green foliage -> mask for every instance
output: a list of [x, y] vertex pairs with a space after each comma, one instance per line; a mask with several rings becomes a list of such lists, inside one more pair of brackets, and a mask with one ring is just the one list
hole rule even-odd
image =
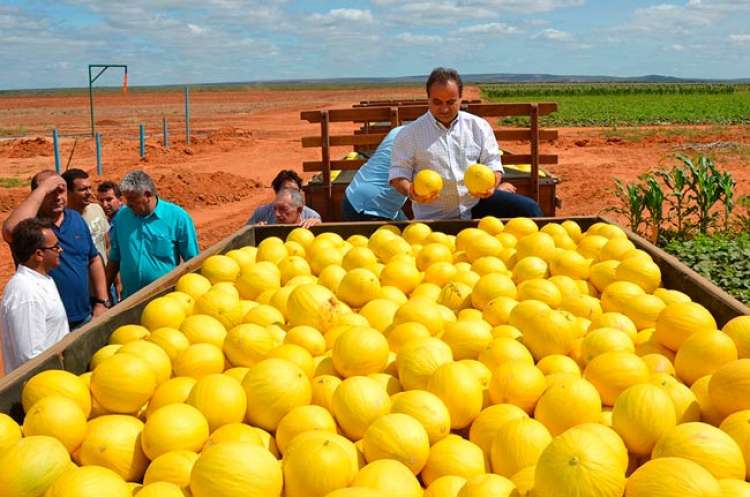
[[[750, 124], [750, 85], [618, 84], [566, 84], [540, 85], [481, 85], [483, 99], [498, 102], [552, 101], [558, 103], [558, 111], [540, 119], [542, 126], [632, 126], [666, 124]], [[507, 125], [528, 125], [528, 118], [505, 118], [502, 122]]]
[[750, 304], [750, 233], [745, 232], [740, 234], [699, 235], [690, 240], [673, 240], [667, 243], [664, 248], [668, 252], [676, 256], [696, 271], [709, 279], [746, 304]]
[[29, 181], [21, 179], [12, 177], [0, 177], [0, 188], [13, 188], [27, 186]]

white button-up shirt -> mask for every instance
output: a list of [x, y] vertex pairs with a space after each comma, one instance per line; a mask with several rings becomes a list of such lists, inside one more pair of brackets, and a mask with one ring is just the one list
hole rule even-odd
[[4, 367], [6, 374], [61, 340], [69, 331], [67, 316], [56, 286], [52, 278], [37, 272], [23, 265], [19, 265], [16, 272], [5, 287], [0, 308], [0, 318], [2, 326], [2, 339]]
[[468, 166], [474, 163], [483, 163], [494, 171], [503, 172], [498, 145], [492, 127], [485, 119], [466, 112], [461, 111], [448, 128], [439, 122], [429, 111], [403, 128], [397, 136], [393, 146], [389, 181], [396, 178], [405, 178], [411, 181], [416, 173], [423, 169], [433, 169], [443, 178], [443, 188], [438, 199], [428, 204], [412, 203], [415, 218], [422, 219], [471, 218], [471, 210], [480, 200], [470, 194], [464, 183], [464, 173]]

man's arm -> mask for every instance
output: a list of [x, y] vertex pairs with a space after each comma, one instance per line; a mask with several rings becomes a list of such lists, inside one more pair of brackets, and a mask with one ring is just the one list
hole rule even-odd
[[177, 242], [180, 254], [183, 261], [186, 261], [198, 255], [199, 251], [196, 229], [189, 215], [185, 212], [177, 232], [178, 238]]
[[421, 197], [416, 194], [413, 189], [412, 180], [414, 176], [414, 168], [416, 160], [416, 155], [413, 144], [407, 132], [401, 131], [394, 140], [391, 156], [391, 163], [389, 171], [389, 182], [390, 186], [403, 195], [418, 203], [426, 203], [436, 199], [435, 198], [425, 197]]
[[112, 285], [115, 281], [115, 280], [119, 273], [120, 265], [120, 261], [109, 258], [105, 271], [106, 280], [108, 287]]
[[[106, 275], [104, 265], [101, 256], [97, 255], [90, 259], [89, 268], [90, 278], [93, 285], [93, 289], [94, 297], [98, 300], [105, 302], [109, 300], [109, 295]], [[93, 305], [93, 316], [95, 317], [105, 312], [107, 308], [104, 304], [98, 302]]]
[[32, 191], [29, 196], [24, 199], [20, 205], [13, 210], [3, 224], [2, 229], [3, 239], [9, 243], [12, 241], [12, 232], [16, 225], [23, 220], [37, 216], [39, 210], [46, 196], [50, 193], [58, 189], [64, 189], [65, 185], [65, 181], [60, 177], [56, 175], [51, 175], [40, 183], [37, 188]]

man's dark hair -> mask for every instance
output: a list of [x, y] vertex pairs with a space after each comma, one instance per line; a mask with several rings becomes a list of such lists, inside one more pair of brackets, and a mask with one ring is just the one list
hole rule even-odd
[[65, 180], [68, 190], [73, 190], [74, 186], [74, 181], [77, 179], [85, 179], [89, 178], [89, 174], [82, 170], [77, 168], [73, 168], [65, 171], [61, 176]]
[[37, 218], [28, 218], [18, 223], [12, 231], [12, 241], [10, 245], [14, 259], [19, 263], [25, 263], [34, 253], [38, 249], [44, 246], [45, 243], [43, 229], [51, 229], [51, 224], [48, 220], [44, 220]]
[[44, 170], [37, 173], [31, 178], [31, 182], [30, 186], [32, 191], [36, 189], [43, 180], [50, 176], [59, 174], [53, 170]]
[[451, 81], [455, 82], [457, 84], [459, 92], [459, 96], [462, 96], [463, 88], [463, 83], [459, 74], [456, 70], [451, 68], [437, 67], [430, 74], [426, 83], [426, 90], [428, 95], [433, 84], [439, 84], [444, 85]]
[[104, 193], [110, 190], [114, 190], [114, 195], [119, 198], [121, 197], [121, 192], [120, 188], [118, 184], [112, 181], [107, 180], [103, 182], [98, 185], [97, 190], [100, 193]]
[[283, 184], [288, 181], [294, 181], [297, 185], [299, 189], [302, 189], [303, 181], [301, 177], [293, 170], [281, 170], [277, 175], [272, 181], [272, 187], [275, 193], [278, 193], [281, 189]]

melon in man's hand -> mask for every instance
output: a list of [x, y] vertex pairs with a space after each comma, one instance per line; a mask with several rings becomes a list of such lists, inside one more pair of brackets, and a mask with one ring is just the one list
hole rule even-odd
[[465, 184], [470, 193], [474, 196], [481, 196], [486, 194], [494, 188], [495, 184], [495, 174], [490, 168], [482, 164], [476, 163], [470, 165], [465, 172], [464, 177]]
[[441, 176], [435, 171], [429, 169], [425, 169], [418, 172], [415, 176], [413, 185], [414, 191], [419, 197], [433, 197], [438, 196], [443, 187], [443, 182]]

